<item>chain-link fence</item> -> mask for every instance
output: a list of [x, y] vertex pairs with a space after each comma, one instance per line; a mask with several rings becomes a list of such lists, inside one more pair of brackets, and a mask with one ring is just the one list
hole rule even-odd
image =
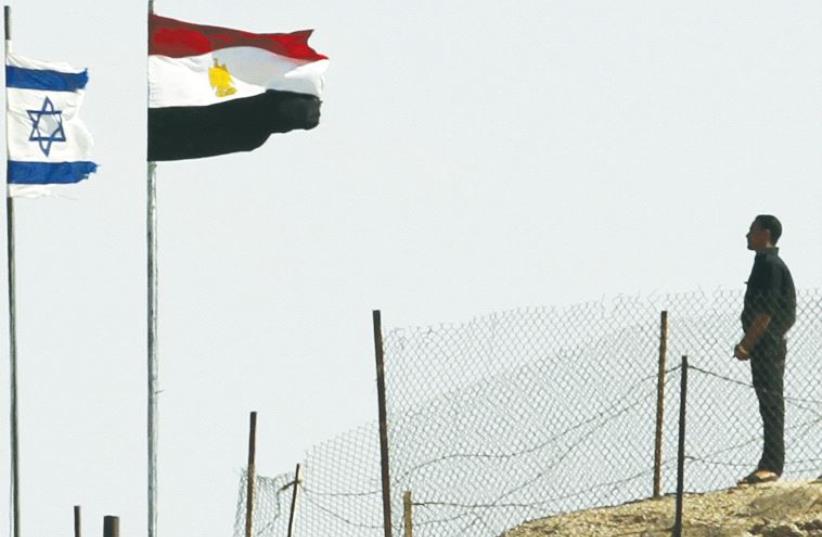
[[[377, 423], [371, 423], [353, 430], [337, 438], [327, 441], [308, 450], [300, 466], [300, 475], [298, 480], [295, 471], [272, 478], [258, 476], [255, 483], [253, 533], [254, 537], [287, 537], [292, 508], [293, 486], [298, 486], [291, 536], [327, 535], [344, 536], [383, 536], [383, 521], [379, 434]], [[241, 476], [234, 530], [235, 537], [245, 537], [247, 480], [245, 471]]]
[[[403, 492], [411, 491], [414, 536], [496, 536], [524, 521], [553, 514], [650, 497], [653, 487], [661, 310], [668, 311], [667, 356], [662, 437], [662, 493], [675, 489], [679, 358], [689, 355], [688, 432], [686, 444], [686, 489], [696, 492], [729, 487], [755, 467], [762, 448], [762, 427], [748, 363], [733, 359], [732, 353], [742, 334], [738, 320], [744, 297], [737, 290], [646, 297], [625, 297], [564, 308], [530, 308], [483, 316], [463, 324], [387, 331], [384, 339], [393, 535], [403, 533]], [[307, 456], [295, 535], [382, 535], [382, 506], [377, 425], [371, 425], [312, 450]], [[818, 361], [822, 355], [822, 292], [810, 289], [799, 293], [796, 322], [790, 333], [785, 381], [785, 479], [814, 478], [822, 469], [822, 389], [819, 385]], [[259, 535], [285, 536], [279, 530]]]

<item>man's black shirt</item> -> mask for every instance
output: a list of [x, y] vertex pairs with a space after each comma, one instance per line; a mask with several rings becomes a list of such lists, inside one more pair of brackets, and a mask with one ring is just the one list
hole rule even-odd
[[778, 248], [770, 248], [756, 254], [752, 271], [748, 280], [744, 301], [744, 308], [741, 318], [743, 330], [747, 333], [755, 317], [760, 314], [766, 314], [770, 316], [771, 320], [763, 337], [772, 342], [781, 340], [794, 323], [796, 312], [796, 294], [793, 280], [790, 271], [778, 254]]

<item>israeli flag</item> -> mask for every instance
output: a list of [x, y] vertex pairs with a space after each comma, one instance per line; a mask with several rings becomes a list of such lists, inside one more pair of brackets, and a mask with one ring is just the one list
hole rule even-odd
[[48, 194], [48, 185], [64, 185], [80, 182], [96, 171], [97, 165], [88, 160], [93, 143], [92, 136], [79, 119], [79, 112], [88, 78], [87, 70], [78, 70], [65, 63], [46, 62], [9, 54], [6, 70], [8, 165], [7, 178], [10, 196], [34, 196]]

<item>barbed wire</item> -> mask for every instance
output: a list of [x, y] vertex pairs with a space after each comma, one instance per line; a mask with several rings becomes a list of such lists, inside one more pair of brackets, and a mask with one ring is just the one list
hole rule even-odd
[[[718, 466], [737, 468], [750, 468], [750, 463], [737, 463], [729, 461], [713, 460], [701, 457], [698, 457], [690, 455], [686, 455], [685, 458], [689, 461]], [[814, 463], [822, 463], [822, 458], [818, 458], [816, 459], [805, 459], [787, 462], [786, 461], [786, 466], [797, 466]]]
[[[688, 369], [701, 373], [707, 376], [744, 387], [753, 389], [754, 387], [752, 383], [739, 380], [726, 376], [689, 364]], [[822, 400], [809, 399], [805, 398], [799, 398], [785, 395], [783, 398], [786, 402], [805, 403], [817, 405], [822, 409]]]
[[[574, 451], [583, 441], [587, 440], [596, 432], [602, 428], [597, 428], [589, 431], [563, 452], [554, 465], [550, 465], [543, 471], [539, 473], [532, 479], [525, 482], [501, 495], [498, 499], [502, 499], [511, 495], [519, 491], [537, 481], [543, 478]], [[641, 399], [634, 403], [623, 408], [612, 417], [616, 417], [636, 408], [641, 403], [645, 401]], [[644, 400], [650, 399], [655, 396], [655, 392], [649, 392]]]
[[[761, 433], [747, 438], [740, 443], [734, 444], [709, 453], [707, 456], [714, 456], [734, 451], [744, 447], [760, 443], [762, 440]], [[822, 419], [815, 419], [803, 422], [785, 428], [785, 432], [796, 430], [813, 425], [822, 426]]]
[[[342, 522], [351, 527], [361, 529], [382, 530], [383, 526], [379, 524], [360, 522], [356, 522], [313, 499], [311, 494], [308, 493], [303, 496], [308, 503], [337, 520]], [[305, 492], [306, 492], [304, 488], [300, 487]]]
[[625, 484], [633, 481], [641, 477], [646, 477], [653, 474], [653, 470], [647, 470], [619, 480], [600, 483], [588, 488], [570, 493], [553, 497], [540, 501], [525, 503], [500, 503], [496, 502], [492, 503], [481, 503], [467, 504], [442, 501], [413, 501], [411, 505], [422, 507], [455, 507], [467, 509], [482, 509], [547, 506], [558, 500], [573, 498], [592, 492], [598, 489], [611, 487]]
[[382, 494], [382, 490], [379, 489], [361, 492], [318, 492], [310, 488], [301, 485], [302, 489], [308, 494], [321, 497], [344, 498], [355, 498], [373, 496]]
[[[619, 403], [628, 398], [632, 391], [650, 380], [657, 380], [657, 374], [641, 379], [630, 388], [624, 395], [620, 397], [610, 406], [597, 412], [589, 417], [555, 434], [533, 446], [522, 450], [497, 453], [454, 453], [426, 461], [406, 470], [403, 474], [395, 478], [395, 482], [400, 482], [414, 472], [435, 464], [446, 462], [455, 459], [509, 459], [530, 454], [549, 446], [568, 434], [596, 421], [608, 418], [609, 413], [613, 412], [617, 416], [628, 410], [633, 408], [647, 399], [647, 395], [624, 407], [618, 407]], [[665, 370], [669, 373], [678, 370], [682, 366], [678, 366]], [[668, 379], [665, 384], [670, 383], [672, 379]], [[651, 395], [657, 393], [653, 391]]]

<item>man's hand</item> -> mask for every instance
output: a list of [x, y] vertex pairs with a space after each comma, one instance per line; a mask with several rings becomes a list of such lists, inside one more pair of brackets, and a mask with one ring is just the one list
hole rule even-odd
[[769, 314], [761, 313], [756, 315], [743, 339], [734, 349], [734, 356], [738, 359], [742, 361], [750, 359], [750, 353], [765, 332], [771, 321], [771, 317]]

